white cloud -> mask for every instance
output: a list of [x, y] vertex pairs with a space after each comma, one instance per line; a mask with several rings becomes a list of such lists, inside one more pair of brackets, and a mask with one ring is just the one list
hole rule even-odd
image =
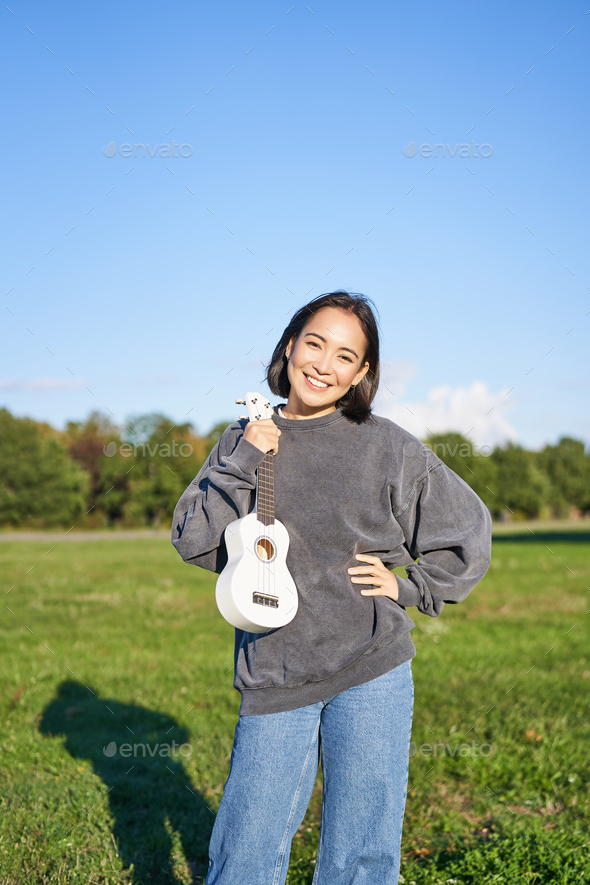
[[0, 389], [11, 391], [32, 390], [39, 389], [46, 390], [72, 388], [84, 386], [84, 381], [77, 379], [73, 380], [67, 379], [43, 378], [38, 378], [27, 381], [17, 380], [4, 380], [0, 379]]
[[429, 391], [426, 400], [419, 401], [403, 400], [404, 384], [402, 380], [400, 394], [388, 385], [396, 396], [387, 395], [387, 390], [383, 388], [375, 409], [376, 413], [392, 420], [421, 439], [426, 438], [428, 432], [439, 433], [452, 431], [469, 434], [469, 438], [481, 445], [503, 443], [507, 440], [516, 441], [519, 435], [504, 415], [515, 406], [507, 397], [507, 389], [496, 393], [489, 391], [485, 382], [475, 381], [469, 386], [452, 387], [448, 385], [439, 385]]
[[407, 382], [414, 378], [417, 373], [415, 365], [409, 361], [393, 360], [381, 361], [380, 372], [381, 377], [380, 384], [380, 392], [384, 402], [388, 402], [393, 394], [398, 397], [403, 396]]

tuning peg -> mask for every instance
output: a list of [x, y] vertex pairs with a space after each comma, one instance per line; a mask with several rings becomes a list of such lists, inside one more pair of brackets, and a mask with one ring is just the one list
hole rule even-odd
[[237, 404], [246, 404], [244, 399], [236, 399], [235, 402]]

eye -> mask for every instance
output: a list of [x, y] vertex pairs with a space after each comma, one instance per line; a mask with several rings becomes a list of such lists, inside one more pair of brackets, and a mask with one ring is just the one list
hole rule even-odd
[[[312, 340], [308, 340], [307, 343], [308, 346], [316, 348], [321, 349], [319, 342]], [[353, 363], [353, 359], [341, 353], [340, 358], [351, 364]]]

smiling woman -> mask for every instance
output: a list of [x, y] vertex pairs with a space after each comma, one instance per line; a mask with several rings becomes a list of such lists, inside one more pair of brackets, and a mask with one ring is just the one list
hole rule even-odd
[[[404, 608], [415, 605], [421, 614], [438, 617], [446, 602], [461, 602], [488, 570], [491, 548], [491, 517], [479, 497], [425, 445], [393, 421], [373, 415], [371, 407], [379, 382], [379, 330], [368, 299], [361, 295], [337, 291], [319, 297], [297, 311], [278, 342], [266, 372], [270, 391], [285, 398], [268, 419], [236, 422], [226, 429], [201, 471], [179, 501], [173, 517], [172, 542], [184, 560], [219, 573], [228, 559], [223, 534], [230, 522], [251, 512], [255, 503], [256, 473], [267, 453], [273, 451], [274, 515], [287, 529], [290, 541], [286, 562], [300, 601], [294, 618], [282, 627], [255, 634], [235, 629], [234, 686], [242, 696], [229, 774], [211, 838], [207, 885], [232, 885], [237, 882], [285, 885], [290, 846], [310, 802], [320, 756], [324, 780], [321, 831], [313, 885], [397, 882], [407, 786], [413, 699], [411, 661], [416, 651], [409, 633], [415, 625]], [[397, 577], [391, 569], [405, 565], [408, 577]]]
[[[373, 313], [366, 300], [343, 293], [333, 293], [320, 297], [297, 312], [285, 330], [273, 353], [267, 372], [268, 384], [273, 393], [290, 398], [282, 414], [286, 417], [295, 419], [326, 414], [340, 406], [345, 415], [363, 420], [368, 417], [379, 383], [379, 333]], [[321, 398], [308, 396], [308, 391], [326, 391]]]

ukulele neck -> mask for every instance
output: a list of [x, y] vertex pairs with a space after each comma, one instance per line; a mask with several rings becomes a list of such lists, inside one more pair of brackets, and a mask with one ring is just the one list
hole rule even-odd
[[272, 452], [268, 452], [258, 467], [257, 486], [257, 495], [256, 508], [258, 520], [266, 526], [273, 524], [275, 520], [274, 509], [274, 490], [273, 457]]

